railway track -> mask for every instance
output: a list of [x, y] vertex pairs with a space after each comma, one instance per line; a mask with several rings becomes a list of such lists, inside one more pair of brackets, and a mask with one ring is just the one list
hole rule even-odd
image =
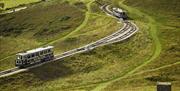
[[[138, 31], [138, 27], [133, 23], [128, 21], [123, 21], [123, 27], [114, 33], [110, 35], [99, 40], [89, 44], [82, 47], [71, 50], [58, 55], [55, 55], [55, 59], [54, 60], [41, 63], [38, 63], [29, 67], [21, 69], [17, 67], [3, 71], [0, 72], [0, 78], [3, 77], [9, 76], [15, 74], [29, 70], [29, 69], [37, 67], [51, 62], [56, 61], [60, 59], [64, 59], [63, 58], [71, 56], [76, 54], [81, 53], [92, 50], [95, 48], [106, 45], [118, 42], [125, 40], [130, 37], [135, 33]], [[113, 15], [113, 14], [111, 10], [109, 10], [109, 6], [107, 5], [105, 5], [101, 7], [102, 10], [108, 15], [114, 16]], [[119, 19], [120, 21], [123, 19], [116, 18]]]

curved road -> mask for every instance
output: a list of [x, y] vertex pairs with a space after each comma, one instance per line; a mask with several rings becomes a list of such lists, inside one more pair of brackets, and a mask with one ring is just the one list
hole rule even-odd
[[[80, 53], [86, 52], [91, 50], [100, 46], [102, 46], [118, 42], [125, 40], [133, 35], [138, 31], [138, 27], [133, 23], [129, 21], [121, 21], [123, 20], [120, 18], [116, 18], [124, 23], [123, 27], [116, 32], [110, 35], [95, 42], [88, 44], [85, 46], [71, 50], [58, 55], [55, 55], [55, 59], [54, 60], [41, 63], [33, 65], [33, 66], [22, 69], [21, 69], [17, 67], [3, 71], [0, 72], [0, 78], [3, 77], [9, 76], [15, 74], [29, 70], [29, 69], [37, 67], [48, 63], [53, 62], [66, 57]], [[108, 9], [109, 5], [105, 5], [100, 8], [106, 13], [106, 14], [114, 17], [112, 12]]]

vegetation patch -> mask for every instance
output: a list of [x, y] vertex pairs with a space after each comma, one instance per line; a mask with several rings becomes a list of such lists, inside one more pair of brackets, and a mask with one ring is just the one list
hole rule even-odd
[[79, 8], [85, 10], [87, 9], [86, 5], [82, 2], [75, 2], [74, 5]]
[[[41, 67], [35, 68], [25, 73], [21, 73], [21, 75], [30, 74], [31, 74], [30, 78], [34, 78], [40, 80], [37, 84], [39, 84], [42, 82], [41, 86], [36, 86], [34, 85], [30, 88], [22, 84], [16, 84], [14, 88], [6, 88], [4, 89], [11, 90], [15, 89], [22, 90], [24, 89], [17, 86], [24, 86], [29, 90], [33, 91], [40, 90], [46, 90], [44, 91], [53, 90], [79, 90], [80, 88], [85, 89], [93, 89], [85, 86], [92, 85], [96, 85], [99, 83], [105, 82], [116, 78], [125, 74], [130, 70], [142, 63], [146, 57], [150, 57], [152, 53], [152, 45], [151, 47], [152, 42], [151, 37], [146, 37], [150, 34], [144, 30], [148, 27], [144, 26], [140, 26], [142, 30], [137, 33], [136, 35], [129, 39], [123, 42], [113, 44], [98, 48], [94, 50], [84, 53], [75, 55], [71, 57], [65, 58], [53, 63], [47, 64]], [[108, 30], [112, 29], [114, 24], [118, 24], [110, 18], [103, 18], [105, 17], [95, 16], [91, 16], [90, 20], [85, 28], [80, 31], [77, 31], [73, 37], [67, 40], [71, 43], [74, 43], [74, 41], [77, 41], [74, 37], [79, 38], [78, 35], [80, 36], [84, 34], [91, 37], [93, 33], [100, 34], [97, 36], [104, 36], [102, 33], [103, 30]], [[113, 25], [105, 26], [101, 26], [101, 21], [107, 19], [106, 22], [103, 22], [102, 25], [107, 23], [109, 24], [113, 24]], [[22, 76], [21, 81], [22, 81], [26, 83], [29, 78], [23, 77]], [[12, 76], [11, 77], [15, 78], [19, 77], [19, 74]], [[6, 83], [1, 87], [5, 87], [12, 82], [8, 83]], [[1, 79], [4, 83], [4, 79], [9, 79], [9, 77]], [[82, 41], [82, 39], [85, 38], [84, 35], [81, 40], [81, 37], [78, 41]], [[97, 31], [93, 30], [100, 26]], [[14, 82], [18, 79], [13, 79], [12, 83], [13, 82]], [[91, 25], [94, 24], [93, 26], [89, 27], [87, 27]], [[142, 23], [138, 22], [136, 23], [140, 24]], [[83, 42], [78, 42], [78, 43], [82, 43]], [[134, 51], [134, 50], [138, 50], [139, 51]], [[129, 65], [129, 64], [133, 64], [134, 65]], [[115, 32], [116, 28], [114, 28]], [[96, 22], [99, 21], [99, 23]], [[87, 41], [88, 37], [86, 40]], [[140, 41], [142, 42], [137, 42]], [[60, 43], [61, 44], [64, 42]]]
[[[133, 73], [131, 73], [129, 79], [120, 80], [116, 80], [108, 85], [104, 86], [106, 87], [101, 90], [110, 90], [129, 91], [133, 90], [138, 91], [146, 91], [146, 90], [150, 91], [154, 91], [156, 84], [157, 81], [169, 81], [173, 83], [173, 90], [178, 91], [179, 87], [179, 79], [176, 77], [179, 77], [179, 71], [176, 70], [179, 69], [179, 55], [178, 57], [179, 51], [179, 47], [175, 45], [179, 45], [179, 33], [180, 33], [178, 28], [179, 22], [178, 24], [179, 18], [178, 19], [179, 12], [179, 8], [178, 6], [179, 4], [177, 0], [169, 1], [149, 1], [129, 0], [124, 0], [124, 4], [129, 5], [127, 6], [120, 4], [120, 6], [117, 4], [118, 0], [112, 0], [112, 2], [116, 2], [117, 3], [112, 3], [116, 6], [118, 6], [128, 10], [131, 18], [135, 20], [142, 21], [145, 25], [147, 22], [148, 26], [152, 28], [152, 30], [156, 30], [158, 34], [157, 36], [160, 41], [162, 49], [161, 54], [157, 55], [155, 59], [151, 60], [151, 62], [144, 62], [148, 64], [146, 64], [139, 67], [136, 71], [131, 71], [135, 73], [133, 74], [144, 72], [149, 72], [149, 70], [156, 70], [149, 73], [147, 77], [145, 74], [141, 75], [138, 77], [132, 77]], [[155, 23], [149, 24], [148, 23], [153, 21]], [[159, 50], [160, 47], [157, 47], [156, 50]], [[95, 89], [96, 86], [91, 87]], [[157, 45], [155, 41], [154, 45]], [[156, 74], [156, 71], [160, 73]], [[134, 9], [131, 8], [132, 6]], [[154, 36], [154, 34], [151, 35]], [[175, 67], [173, 66], [176, 65]], [[155, 68], [160, 68], [158, 69]], [[128, 80], [130, 79], [131, 81]], [[102, 86], [104, 85], [103, 83]]]
[[[140, 30], [132, 37], [124, 41], [100, 47], [86, 53], [78, 54], [35, 68], [23, 73], [14, 75], [9, 77], [0, 78], [0, 89], [7, 90], [27, 90], [36, 91], [63, 90], [67, 91], [76, 90], [83, 90], [87, 91], [92, 90], [96, 90], [96, 88], [102, 88], [101, 91], [110, 91], [114, 90], [123, 91], [154, 91], [156, 88], [156, 81], [168, 81], [173, 83], [172, 87], [173, 91], [179, 91], [180, 84], [179, 73], [180, 75], [179, 56], [179, 38], [179, 12], [178, 1], [176, 0], [169, 1], [159, 0], [126, 0], [122, 3], [118, 0], [100, 0], [115, 6], [120, 7], [126, 10], [132, 21], [136, 23]], [[33, 43], [31, 39], [31, 43], [43, 44], [46, 39], [43, 35], [47, 33], [51, 33], [50, 31], [55, 31], [48, 35], [54, 40], [50, 43], [55, 46], [55, 53], [60, 53], [90, 43], [108, 35], [117, 30], [121, 27], [115, 19], [107, 16], [98, 9], [99, 8], [95, 3], [91, 3], [90, 0], [85, 0], [81, 2], [78, 0], [68, 0], [70, 5], [78, 7], [78, 10], [72, 14], [77, 14], [78, 19], [69, 25], [68, 21], [73, 21], [73, 17], [69, 13], [61, 16], [60, 17], [54, 16], [55, 18], [47, 20], [48, 24], [40, 25], [42, 24], [24, 24], [24, 25], [33, 27], [27, 30], [22, 29], [23, 31], [19, 33], [10, 32], [4, 33], [10, 35], [1, 35], [4, 44], [6, 43], [7, 39], [16, 38], [24, 38], [24, 34], [29, 35], [30, 33], [37, 40]], [[64, 33], [65, 31], [69, 31], [77, 21], [80, 21], [84, 15], [85, 19], [81, 26], [77, 27], [73, 32]], [[12, 62], [11, 58], [0, 61], [3, 65], [2, 69], [6, 68], [5, 66]], [[17, 17], [11, 17], [3, 16], [0, 21], [11, 21]], [[11, 50], [15, 47], [8, 47], [8, 49], [3, 45], [2, 49], [8, 53], [11, 53]], [[86, 15], [77, 13], [78, 12], [82, 12], [83, 4], [86, 5]], [[62, 33], [62, 35], [57, 35], [58, 38], [52, 38], [52, 35], [56, 35], [54, 32]], [[33, 35], [38, 32], [42, 32], [38, 35]], [[51, 4], [52, 8], [57, 5]], [[54, 7], [56, 14], [60, 8], [56, 11]], [[61, 24], [61, 28], [57, 26]], [[45, 26], [50, 25], [50, 28]], [[28, 38], [33, 38], [30, 35]], [[24, 42], [24, 47], [27, 42]], [[69, 19], [65, 16], [71, 17]], [[57, 22], [64, 22], [62, 24]], [[12, 45], [13, 43], [7, 42]], [[61, 29], [58, 31], [55, 29]], [[5, 60], [8, 63], [4, 63]], [[27, 41], [26, 39], [22, 41]], [[9, 24], [7, 23], [3, 25]], [[36, 29], [36, 31], [32, 30]]]
[[[14, 56], [16, 53], [30, 49], [36, 48], [40, 46], [44, 45], [54, 40], [61, 38], [65, 36], [71, 32], [83, 22], [84, 18], [84, 13], [76, 8], [76, 7], [70, 5], [66, 3], [60, 2], [56, 1], [58, 2], [50, 2], [40, 3], [30, 7], [28, 9], [10, 14], [5, 15], [1, 15], [0, 20], [0, 37], [1, 35], [0, 42], [1, 46], [0, 47], [0, 54], [1, 52], [0, 58], [2, 59], [0, 62], [2, 63], [0, 68], [0, 70], [4, 70], [1, 68], [12, 67], [14, 66], [9, 66], [9, 64], [14, 64], [15, 56]], [[8, 56], [12, 56], [13, 54], [13, 58]], [[66, 9], [66, 11], [63, 10]]]
[[9, 9], [15, 7], [21, 6], [27, 4], [34, 3], [42, 1], [43, 0], [0, 0], [0, 4], [1, 2], [0, 8], [4, 9], [2, 10]]

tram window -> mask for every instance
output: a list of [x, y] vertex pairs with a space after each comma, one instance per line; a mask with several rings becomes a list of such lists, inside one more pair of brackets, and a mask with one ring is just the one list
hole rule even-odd
[[52, 50], [48, 49], [48, 53], [49, 52]]
[[33, 57], [36, 55], [33, 53], [32, 56]]
[[37, 51], [36, 56], [39, 56], [39, 53]]
[[22, 56], [19, 55], [17, 59], [22, 59]]
[[44, 50], [44, 54], [48, 53], [46, 52], [48, 51]]
[[19, 61], [17, 61], [17, 63], [22, 63]]
[[17, 59], [20, 59], [20, 56], [17, 56]]
[[25, 59], [28, 57], [25, 55], [24, 58]]
[[30, 58], [30, 55], [27, 55], [28, 58]]
[[41, 50], [40, 55], [43, 55], [43, 51], [42, 52]]

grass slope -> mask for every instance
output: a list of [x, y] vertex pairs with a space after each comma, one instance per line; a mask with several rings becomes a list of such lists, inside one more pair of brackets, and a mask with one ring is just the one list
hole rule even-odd
[[[89, 52], [75, 55], [71, 57], [65, 58], [59, 61], [42, 66], [23, 73], [0, 79], [0, 88], [6, 91], [15, 90], [21, 90], [19, 91], [28, 90], [35, 91], [40, 90], [47, 91], [51, 90], [70, 91], [81, 91], [79, 90], [86, 91], [94, 90], [99, 91], [133, 91], [155, 91], [155, 85], [157, 81], [169, 81], [173, 83], [173, 91], [179, 91], [179, 86], [180, 82], [179, 75], [179, 42], [179, 35], [178, 24], [179, 19], [177, 15], [179, 14], [177, 6], [178, 1], [174, 0], [171, 2], [167, 0], [165, 1], [149, 0], [145, 1], [137, 0], [126, 0], [122, 3], [119, 2], [119, 0], [106, 0], [106, 2], [116, 6], [121, 7], [127, 10], [128, 14], [139, 27], [140, 31], [134, 36], [125, 41], [118, 43], [101, 47]], [[61, 39], [61, 38], [56, 42], [50, 43], [58, 47], [54, 50], [58, 53], [80, 46], [100, 38], [115, 31], [120, 27], [113, 18], [102, 15], [102, 13], [94, 3], [89, 0], [82, 1], [88, 6], [86, 14], [86, 18], [84, 22], [77, 28], [75, 32], [68, 33], [72, 36], [68, 35]], [[69, 0], [71, 5], [72, 5], [78, 2], [79, 4], [79, 0]], [[166, 10], [170, 10], [167, 14]], [[169, 5], [170, 2], [173, 5]]]
[[[57, 62], [45, 65], [41, 67], [36, 68], [24, 73], [1, 79], [0, 81], [2, 89], [7, 90], [24, 90], [24, 89], [36, 91], [37, 90], [49, 91], [50, 90], [65, 90], [69, 91], [84, 88], [88, 90], [89, 89], [85, 87], [89, 85], [89, 84], [96, 85], [100, 82], [108, 81], [115, 78], [120, 77], [118, 76], [123, 75], [130, 70], [134, 69], [137, 66], [142, 63], [144, 58], [145, 58], [152, 55], [148, 53], [152, 53], [151, 48], [151, 42], [152, 44], [151, 38], [145, 37], [149, 35], [148, 32], [144, 31], [139, 31], [137, 35], [127, 41], [124, 42], [106, 46], [98, 48], [90, 52], [85, 53], [76, 55], [68, 58], [66, 58]], [[10, 88], [10, 84], [14, 84], [14, 88]], [[141, 41], [141, 43], [140, 44], [135, 41]], [[31, 85], [32, 86], [27, 85], [24, 85], [30, 83]], [[7, 80], [11, 81], [7, 83], [6, 82]], [[134, 63], [134, 65], [128, 65], [131, 64]], [[140, 50], [138, 51], [133, 51], [135, 50]], [[136, 61], [136, 63], [133, 62]], [[18, 82], [15, 81], [18, 80]], [[118, 70], [121, 69], [123, 70]], [[22, 79], [17, 79], [20, 78]]]
[[[147, 25], [142, 24], [142, 22], [136, 21], [137, 24], [143, 26], [140, 27], [141, 31], [140, 31], [132, 38], [126, 41], [119, 43], [102, 47], [87, 53], [79, 54], [72, 57], [66, 58], [57, 62], [45, 65], [41, 67], [36, 68], [24, 73], [1, 79], [0, 83], [4, 83], [0, 87], [5, 90], [34, 90], [32, 91], [41, 90], [48, 90], [46, 91], [53, 90], [74, 90], [78, 89], [79, 90], [82, 88], [88, 90], [87, 86], [91, 85], [95, 86], [100, 83], [109, 81], [110, 80], [118, 78], [120, 76], [122, 76], [128, 72], [144, 62], [144, 59], [149, 58], [153, 54], [152, 39], [146, 29], [148, 29]], [[64, 43], [68, 44], [64, 46], [76, 45], [80, 45], [78, 44], [92, 41], [108, 34], [112, 33], [112, 31], [117, 31], [119, 28], [119, 24], [113, 19], [109, 17], [97, 16], [93, 14], [90, 17], [86, 26], [72, 35], [71, 42], [69, 39], [65, 42], [61, 42], [56, 44], [60, 45], [59, 49], [63, 47]], [[14, 88], [10, 88], [10, 84], [14, 84]], [[7, 79], [11, 82], [6, 83]], [[77, 41], [73, 42], [74, 39], [77, 39]], [[32, 86], [27, 85], [29, 82]], [[128, 65], [132, 63], [134, 65]]]
[[[0, 19], [0, 37], [1, 35], [0, 42], [1, 46], [0, 47], [1, 51], [0, 49], [1, 56], [0, 54], [1, 62], [0, 60], [1, 70], [5, 68], [13, 67], [14, 61], [13, 61], [15, 57], [14, 58], [15, 53], [33, 48], [44, 45], [56, 39], [63, 38], [61, 37], [65, 36], [71, 32], [82, 23], [84, 19], [84, 15], [82, 11], [78, 10], [75, 6], [71, 6], [67, 3], [59, 2], [60, 3], [57, 2], [53, 4], [43, 3], [41, 3], [36, 6], [33, 6], [26, 10], [6, 15], [2, 15]], [[64, 9], [66, 9], [66, 11], [62, 12]], [[8, 64], [13, 64], [11, 65]]]
[[28, 4], [42, 1], [40, 0], [0, 0], [0, 3], [4, 3], [4, 8], [3, 9], [11, 8], [16, 7], [20, 5]]
[[[9, 68], [14, 67], [15, 53], [25, 50], [44, 45], [54, 45], [56, 49], [55, 48], [55, 53], [61, 53], [68, 50], [79, 47], [86, 44], [99, 39], [108, 35], [117, 30], [120, 26], [120, 24], [116, 24], [116, 20], [110, 17], [108, 17], [104, 15], [91, 13], [91, 3], [93, 2], [89, 2], [87, 5], [88, 10], [85, 15], [85, 20], [84, 18], [82, 18], [84, 15], [82, 11], [73, 6], [69, 6], [68, 2], [63, 3], [59, 3], [56, 4], [51, 3], [51, 4], [42, 3], [43, 8], [40, 9], [41, 5], [35, 7], [33, 6], [30, 10], [18, 12], [11, 15], [4, 16], [0, 19], [5, 22], [0, 23], [2, 24], [1, 35], [2, 37], [0, 43], [1, 41], [1, 51], [2, 55], [0, 57], [2, 58], [0, 61], [1, 65], [0, 69], [3, 70]], [[49, 9], [46, 13], [41, 11], [45, 9]], [[22, 20], [17, 21], [22, 15], [26, 17], [21, 18]], [[6, 21], [8, 17], [15, 17], [11, 19], [7, 21]], [[111, 25], [112, 27], [111, 31], [106, 31], [108, 30]], [[11, 23], [8, 26], [4, 27], [7, 23]], [[65, 8], [67, 12], [61, 12], [59, 11], [63, 11]], [[103, 23], [98, 23], [103, 21], [103, 20], [107, 21]], [[42, 15], [40, 14], [45, 14], [42, 16], [36, 16], [38, 15]], [[58, 12], [60, 13], [56, 14], [53, 14], [54, 12], [55, 13]], [[14, 47], [15, 45], [19, 46], [15, 48]], [[30, 11], [32, 14], [28, 15]], [[108, 27], [104, 25], [109, 24]], [[95, 25], [93, 26], [89, 26], [93, 24]], [[26, 42], [23, 45], [22, 42]], [[52, 14], [50, 14], [49, 15], [50, 11]], [[28, 18], [28, 17], [32, 17], [33, 18]], [[22, 27], [26, 27], [27, 28], [22, 28]], [[47, 16], [47, 19], [43, 19], [46, 18]], [[26, 20], [23, 22], [21, 21]], [[97, 5], [96, 8], [98, 8]], [[83, 23], [82, 21], [84, 19]], [[96, 21], [96, 23], [93, 22]], [[69, 12], [72, 11], [74, 12]], [[13, 25], [16, 24], [18, 25]]]
[[[149, 60], [132, 71], [126, 74], [128, 75], [120, 78], [113, 81], [111, 81], [105, 84], [101, 84], [97, 89], [94, 89], [98, 91], [101, 89], [109, 91], [110, 90], [116, 90], [125, 91], [123, 90], [129, 91], [133, 90], [138, 91], [146, 91], [146, 90], [150, 91], [154, 91], [155, 89], [155, 83], [158, 81], [169, 81], [173, 83], [173, 89], [174, 91], [178, 91], [179, 87], [180, 81], [178, 77], [180, 75], [178, 70], [179, 68], [178, 66], [180, 65], [178, 61], [179, 59], [178, 55], [180, 54], [179, 51], [179, 47], [175, 45], [179, 45], [179, 34], [178, 25], [177, 21], [179, 21], [178, 14], [179, 14], [178, 9], [179, 11], [178, 5], [179, 5], [177, 0], [173, 0], [170, 4], [168, 1], [150, 1], [142, 2], [133, 0], [131, 1], [129, 0], [125, 0], [125, 4], [133, 6], [142, 11], [140, 11], [136, 10], [122, 4], [120, 4], [120, 6], [126, 9], [132, 14], [136, 14], [143, 17], [144, 20], [150, 24], [148, 24], [151, 28], [152, 32], [151, 32], [155, 42], [153, 42], [157, 45], [156, 50], [153, 57]], [[145, 72], [151, 70], [152, 68], [152, 72], [146, 78], [146, 75], [142, 74], [139, 76], [138, 81], [135, 76], [133, 78], [137, 80], [130, 79], [132, 78], [130, 77], [129, 77], [130, 81], [129, 80], [125, 80], [121, 81], [122, 80], [121, 78], [131, 76], [134, 72], [140, 72], [141, 74], [141, 71]], [[157, 41], [158, 37], [161, 41], [162, 45], [163, 43], [161, 54], [160, 53], [161, 48], [159, 42]], [[158, 30], [159, 35], [157, 38], [157, 35], [152, 31], [157, 31]], [[172, 34], [172, 36], [167, 35], [161, 36], [164, 34], [162, 33], [168, 34]], [[132, 15], [133, 19], [137, 19], [134, 16], [136, 15]], [[154, 7], [149, 7], [147, 6], [151, 6], [154, 5]], [[169, 29], [173, 29], [169, 31], [168, 32]], [[177, 66], [175, 67], [173, 69], [173, 66]], [[167, 21], [171, 21], [172, 22], [167, 22]], [[159, 69], [155, 68], [159, 67]], [[172, 20], [167, 20], [170, 19]], [[137, 82], [138, 84], [135, 83]]]

